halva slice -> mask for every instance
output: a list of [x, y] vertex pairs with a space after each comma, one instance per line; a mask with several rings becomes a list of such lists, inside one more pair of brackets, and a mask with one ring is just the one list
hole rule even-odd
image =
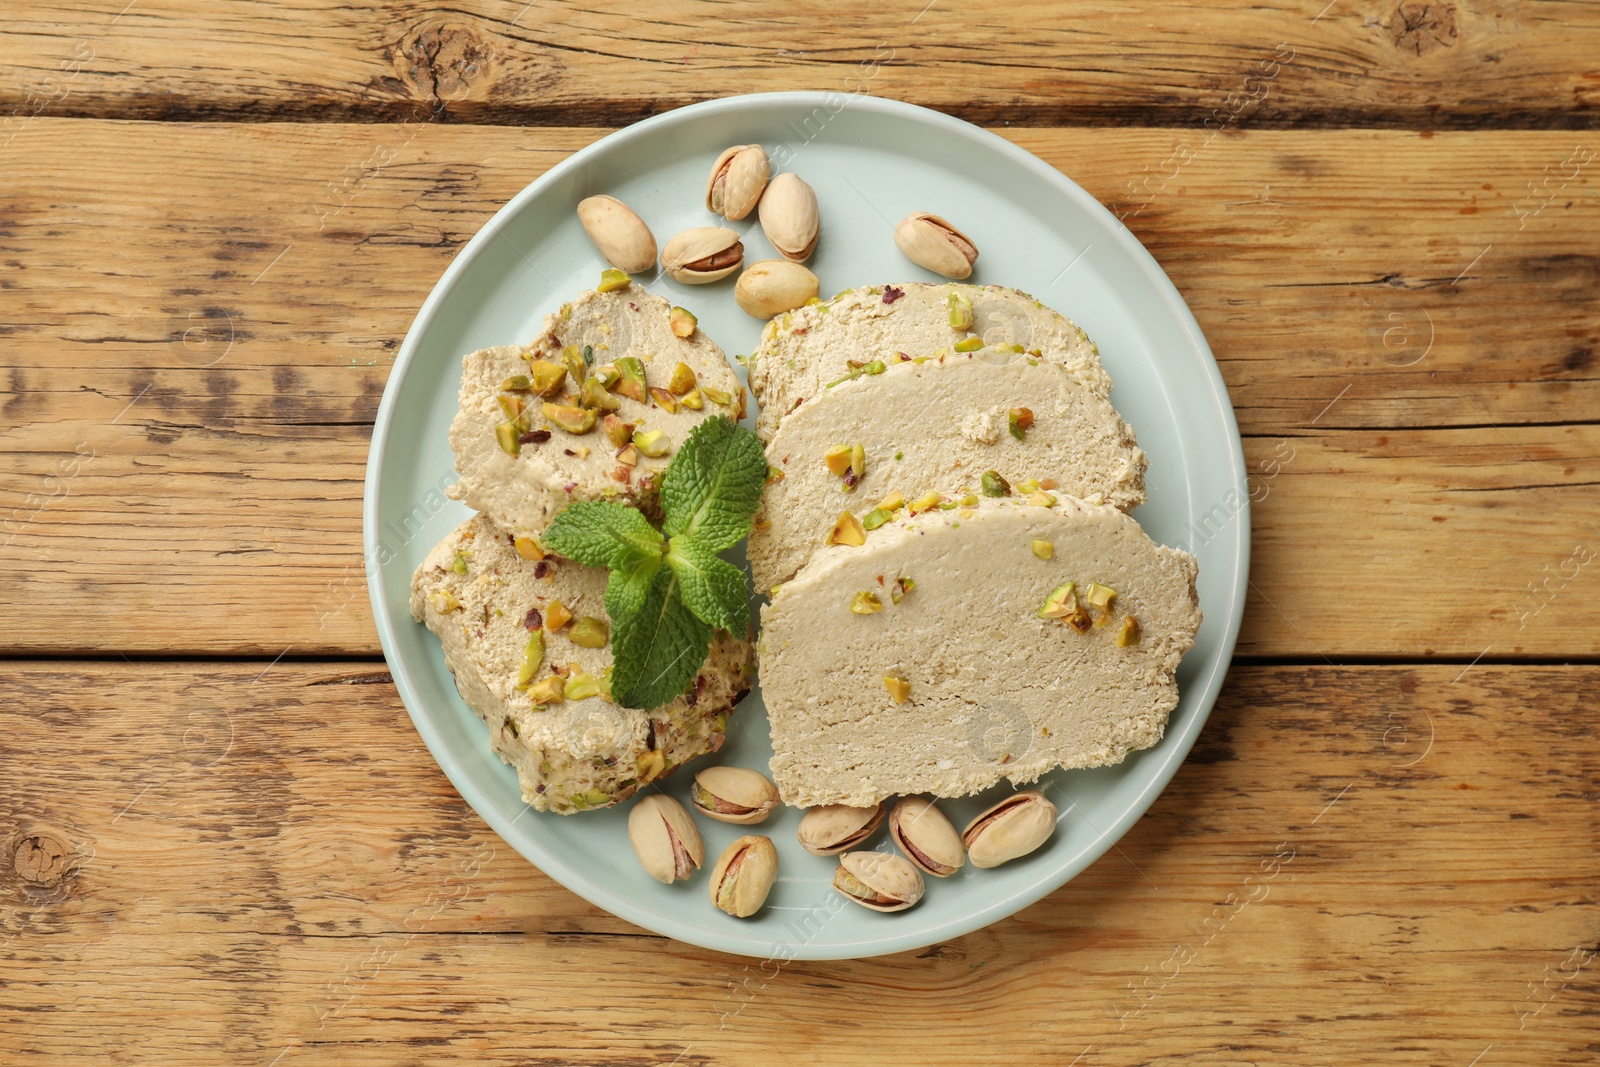
[[696, 756], [716, 750], [722, 743], [729, 714], [748, 691], [751, 645], [719, 631], [691, 690], [671, 703], [650, 711], [624, 708], [609, 700], [610, 623], [602, 602], [608, 573], [553, 556], [542, 556], [530, 539], [520, 540], [479, 515], [461, 525], [435, 547], [413, 576], [411, 614], [437, 634], [462, 698], [489, 727], [492, 749], [517, 770], [524, 800], [536, 809], [567, 813], [614, 804]]
[[761, 410], [756, 432], [767, 441], [793, 409], [839, 382], [880, 372], [891, 363], [904, 358], [960, 353], [994, 364], [1030, 357], [1066, 368], [1089, 391], [1108, 398], [1112, 382], [1099, 361], [1098, 349], [1075, 323], [1026, 294], [1006, 287], [957, 284], [901, 283], [848, 290], [829, 300], [795, 309], [769, 322], [756, 352], [749, 359], [749, 380]]
[[846, 382], [810, 400], [786, 418], [767, 446], [772, 477], [747, 548], [756, 587], [764, 591], [790, 578], [828, 539], [843, 510], [852, 513], [866, 530], [880, 526], [931, 490], [941, 491], [949, 508], [987, 492], [1025, 496], [1044, 489], [1129, 509], [1143, 503], [1146, 460], [1130, 429], [1106, 398], [1082, 386], [1065, 368], [1030, 358], [997, 366], [959, 355], [889, 366], [883, 374]]
[[491, 347], [465, 356], [459, 410], [449, 433], [460, 478], [451, 494], [514, 533], [537, 536], [573, 501], [616, 500], [653, 512], [657, 505], [657, 483], [672, 455], [699, 422], [719, 414], [741, 417], [745, 402], [741, 386], [721, 349], [699, 330], [691, 316], [633, 283], [603, 292], [587, 291], [548, 317], [533, 345]]
[[1155, 544], [1126, 513], [1062, 496], [1051, 506], [987, 499], [973, 507], [928, 510], [869, 532], [861, 546], [838, 545], [822, 549], [764, 608], [759, 663], [774, 752], [770, 767], [785, 804], [870, 806], [895, 795], [964, 796], [1000, 782], [1030, 783], [1054, 767], [1079, 768], [1113, 764], [1159, 741], [1179, 695], [1173, 674], [1200, 625], [1193, 556]]

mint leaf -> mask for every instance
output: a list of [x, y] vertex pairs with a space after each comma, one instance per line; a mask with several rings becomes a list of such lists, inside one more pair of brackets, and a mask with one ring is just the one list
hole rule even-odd
[[644, 604], [660, 564], [660, 557], [643, 562], [633, 569], [616, 569], [611, 571], [604, 597], [605, 610], [612, 620], [619, 620], [638, 611]]
[[670, 568], [660, 568], [651, 583], [641, 608], [614, 620], [612, 639], [614, 659], [611, 686], [614, 699], [623, 706], [649, 710], [667, 703], [684, 693], [707, 659], [713, 628], [696, 617], [680, 599], [677, 578]]
[[671, 462], [662, 480], [661, 497], [665, 519], [662, 530], [670, 538], [686, 534], [714, 553], [730, 548], [748, 533], [765, 485], [767, 465], [763, 447], [753, 432], [720, 415], [697, 425]]
[[681, 599], [694, 615], [704, 622], [742, 637], [747, 632], [749, 624], [748, 597], [745, 572], [706, 548], [703, 542], [681, 535], [670, 539], [665, 561], [677, 577]]
[[623, 504], [606, 502], [577, 502], [561, 512], [542, 537], [541, 542], [552, 551], [586, 566], [605, 567], [615, 570], [635, 570], [651, 561], [658, 562], [663, 550], [663, 537], [637, 509]]

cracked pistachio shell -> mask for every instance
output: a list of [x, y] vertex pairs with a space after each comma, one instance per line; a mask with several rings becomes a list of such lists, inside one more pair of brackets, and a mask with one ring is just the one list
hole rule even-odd
[[816, 246], [820, 228], [818, 203], [814, 190], [795, 174], [786, 172], [773, 178], [759, 205], [759, 217], [762, 228], [769, 241], [780, 254], [790, 261], [802, 262], [809, 258]]
[[577, 208], [578, 217], [590, 239], [609, 263], [629, 274], [647, 272], [655, 261], [657, 250], [655, 238], [643, 220], [620, 200], [607, 195], [595, 195], [580, 201]]
[[834, 855], [857, 848], [871, 838], [883, 821], [885, 813], [885, 806], [881, 803], [872, 807], [855, 807], [838, 804], [812, 807], [801, 820], [796, 834], [800, 843], [809, 853], [821, 856]]
[[764, 904], [776, 877], [778, 864], [777, 851], [770, 838], [762, 836], [744, 836], [737, 839], [724, 850], [713, 869], [709, 882], [710, 897], [715, 906], [733, 916], [742, 918], [755, 914]]
[[916, 904], [924, 896], [925, 884], [920, 872], [903, 857], [889, 853], [863, 851], [847, 853], [840, 858], [840, 865], [834, 876], [834, 886], [849, 899], [873, 910], [891, 912], [907, 909]]
[[961, 838], [950, 821], [934, 803], [922, 797], [909, 797], [898, 802], [889, 816], [891, 837], [910, 861], [924, 871], [937, 877], [947, 877], [965, 864], [965, 853]]
[[744, 825], [761, 823], [779, 803], [779, 794], [775, 785], [759, 772], [746, 768], [726, 766], [712, 766], [700, 770], [695, 776], [695, 783], [691, 793], [692, 801], [697, 811], [719, 821]]
[[1052, 802], [1038, 791], [1024, 791], [1002, 800], [975, 818], [965, 829], [962, 836], [970, 860], [977, 868], [992, 868], [1030, 853], [1045, 843], [1054, 832], [1057, 810]]
[[760, 145], [739, 145], [725, 150], [714, 163], [708, 178], [706, 201], [707, 209], [730, 220], [744, 219], [756, 206], [766, 188], [770, 174], [770, 160]]
[[961, 280], [969, 277], [979, 253], [974, 243], [945, 219], [935, 215], [920, 212], [909, 215], [897, 225], [894, 232], [895, 242], [905, 256], [921, 266], [950, 279]]
[[704, 848], [702, 839], [691, 817], [679, 802], [662, 794], [650, 794], [640, 799], [629, 812], [628, 835], [642, 866], [656, 880], [668, 884], [690, 877], [703, 864]]
[[718, 227], [699, 227], [681, 232], [670, 239], [661, 251], [661, 267], [671, 278], [686, 284], [704, 284], [725, 278], [742, 265], [744, 249], [738, 233], [730, 229]]
[[735, 300], [742, 309], [756, 318], [768, 319], [801, 306], [818, 295], [819, 285], [817, 277], [809, 270], [798, 263], [781, 259], [761, 261], [750, 265], [740, 276], [735, 287]]

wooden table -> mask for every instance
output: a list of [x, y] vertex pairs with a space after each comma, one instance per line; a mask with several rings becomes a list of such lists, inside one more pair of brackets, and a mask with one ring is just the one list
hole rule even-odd
[[[1223, 3], [757, 4], [639, 0], [614, 14], [559, 0], [392, 3], [15, 0], [0, 36], [0, 561], [0, 822], [12, 860], [0, 866], [0, 1062], [188, 1064], [584, 1063], [1593, 1064], [1600, 1058], [1600, 712], [1600, 118], [1600, 7], [1548, 2]], [[359, 506], [370, 427], [395, 352], [416, 308], [452, 256], [498, 206], [552, 164], [618, 126], [698, 99], [789, 87], [898, 96], [985, 124], [1053, 163], [1121, 215], [1182, 289], [1215, 349], [1243, 430], [1255, 505], [1253, 588], [1237, 662], [1197, 749], [1148, 815], [1087, 873], [1009, 921], [914, 954], [858, 962], [763, 964], [669, 942], [588, 906], [513, 854], [456, 795], [419, 741], [384, 670], [363, 584]]]

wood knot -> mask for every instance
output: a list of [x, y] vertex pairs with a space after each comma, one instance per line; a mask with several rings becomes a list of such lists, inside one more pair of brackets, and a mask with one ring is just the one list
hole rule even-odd
[[45, 834], [35, 834], [21, 839], [16, 846], [14, 853], [14, 871], [25, 882], [32, 886], [49, 887], [59, 884], [68, 872], [70, 853], [65, 844], [56, 838]]
[[1409, 2], [1398, 4], [1383, 27], [1398, 50], [1420, 56], [1444, 48], [1452, 47], [1457, 43], [1458, 33], [1455, 7], [1448, 3]]
[[391, 49], [391, 61], [400, 80], [414, 96], [432, 99], [459, 100], [467, 97], [473, 84], [482, 79], [494, 50], [471, 26], [428, 19], [414, 26]]

